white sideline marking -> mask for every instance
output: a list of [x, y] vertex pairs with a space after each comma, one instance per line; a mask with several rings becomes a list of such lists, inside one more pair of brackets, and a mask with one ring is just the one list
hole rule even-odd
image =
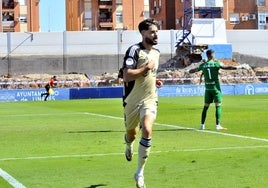
[[[268, 139], [262, 138], [253, 137], [234, 134], [218, 131], [200, 130], [193, 128], [184, 127], [176, 125], [166, 124], [159, 123], [155, 122], [154, 124], [156, 125], [163, 126], [167, 127], [184, 129], [189, 130], [198, 131], [212, 134], [216, 134], [220, 135], [233, 137], [247, 139], [255, 140], [259, 141], [268, 142]], [[123, 118], [114, 116], [107, 115], [101, 114], [92, 113], [88, 112], [76, 112], [72, 113], [65, 113], [59, 114], [59, 113], [56, 115], [84, 115], [82, 114], [88, 115], [101, 117], [108, 118], [112, 119], [123, 120]], [[43, 116], [48, 116], [52, 115], [54, 116], [56, 114], [52, 114], [49, 113], [45, 114], [18, 114], [4, 115], [5, 117], [9, 116], [12, 117], [16, 117], [33, 116], [38, 116], [36, 115]], [[0, 116], [2, 116], [1, 114]]]
[[235, 137], [239, 138], [255, 140], [260, 141], [268, 142], [268, 139], [262, 138], [253, 137], [241, 135], [234, 134], [218, 131], [201, 130], [193, 128], [183, 127], [175, 125], [163, 124], [159, 123], [155, 123], [155, 125], [166, 126], [166, 127], [177, 128], [183, 129], [196, 131], [201, 132], [209, 133], [212, 134], [216, 134], [226, 136]]
[[[23, 117], [38, 116], [55, 116], [55, 114], [48, 113], [44, 113], [42, 114], [1, 114], [0, 116], [11, 117]], [[58, 113], [56, 114], [60, 116], [67, 115], [81, 115], [86, 113], [80, 112], [74, 112], [72, 113]]]
[[[46, 156], [27, 157], [15, 158], [4, 158], [0, 159], [0, 161], [6, 161], [25, 160], [33, 160], [46, 159], [73, 158], [90, 157], [107, 156], [111, 156], [124, 155], [124, 153], [100, 153], [98, 154], [83, 154], [65, 155]], [[253, 149], [264, 148], [268, 148], [268, 145], [260, 145], [258, 146], [240, 146], [228, 147], [210, 148], [202, 148], [184, 149], [173, 150], [161, 151], [151, 151], [151, 154], [157, 153], [161, 153], [180, 152], [190, 152], [209, 151], [229, 150], [248, 149]], [[138, 153], [133, 152], [136, 154]]]
[[[212, 134], [215, 134], [227, 136], [240, 138], [247, 139], [255, 140], [260, 141], [268, 142], [268, 139], [262, 138], [253, 137], [240, 135], [233, 134], [217, 131], [200, 130], [193, 128], [184, 127], [176, 125], [167, 124], [157, 123], [153, 123], [156, 125], [168, 127], [175, 128], [185, 129], [190, 130], [204, 132]], [[102, 117], [114, 119], [123, 120], [123, 118], [112, 116], [100, 114], [90, 113], [86, 112], [83, 114], [89, 115]]]
[[[255, 140], [264, 142], [268, 142], [268, 139], [239, 135], [233, 134], [217, 131], [200, 130], [193, 128], [184, 127], [176, 125], [157, 123], [154, 124], [156, 125], [163, 126], [172, 128], [176, 128], [189, 130], [207, 133], [233, 137], [247, 139]], [[69, 158], [82, 157], [99, 156], [103, 156], [122, 155], [122, 153], [110, 153], [106, 154], [87, 154], [69, 155], [49, 156], [44, 156], [17, 158], [4, 158], [0, 159], [0, 161], [17, 160], [27, 160], [38, 159]], [[264, 148], [268, 147], [267, 145], [265, 146], [256, 146], [228, 147], [214, 148], [194, 149], [175, 150], [169, 151], [156, 151], [151, 153], [159, 153], [164, 152], [162, 153], [173, 152], [183, 152], [206, 151], [221, 150], [242, 149]], [[75, 115], [79, 115], [83, 114], [88, 115], [101, 117], [119, 120], [123, 120], [123, 118], [114, 116], [85, 112], [79, 112], [75, 113], [69, 113], [59, 114], [62, 115], [71, 115], [71, 114]], [[32, 114], [22, 114], [20, 115], [9, 115], [12, 116], [28, 116]], [[53, 115], [55, 114], [40, 114], [38, 115], [46, 116]], [[37, 116], [38, 114], [33, 114], [35, 115], [33, 116]]]
[[15, 188], [26, 188], [24, 185], [19, 182], [9, 174], [0, 168], [0, 176], [4, 179], [11, 185]]

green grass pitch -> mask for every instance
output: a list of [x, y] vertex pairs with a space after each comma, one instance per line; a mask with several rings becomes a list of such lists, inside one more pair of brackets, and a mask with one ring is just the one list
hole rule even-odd
[[[88, 99], [88, 100], [24, 102], [0, 103], [0, 168], [6, 172], [27, 188], [92, 188], [96, 187], [105, 188], [129, 188], [136, 187], [133, 178], [137, 163], [137, 152], [132, 162], [126, 162], [124, 154], [125, 145], [123, 140], [124, 130], [121, 99]], [[206, 125], [206, 131], [198, 131], [203, 103], [203, 97], [183, 97], [159, 98], [158, 116], [153, 129], [153, 144], [148, 162], [145, 171], [145, 179], [148, 188], [262, 188], [266, 188], [268, 184], [268, 95], [255, 95], [253, 96], [224, 96], [223, 107], [222, 125], [229, 129], [225, 131], [215, 131], [215, 110], [214, 105], [209, 108]], [[0, 188], [12, 187], [4, 178], [0, 177]], [[138, 139], [135, 144], [135, 152], [137, 151]]]

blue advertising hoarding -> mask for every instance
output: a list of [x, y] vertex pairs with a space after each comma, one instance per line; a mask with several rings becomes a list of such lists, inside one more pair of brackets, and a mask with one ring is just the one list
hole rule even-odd
[[[38, 101], [42, 100], [41, 95], [41, 94], [45, 92], [45, 90], [43, 89], [16, 89], [14, 90], [0, 90], [0, 102], [14, 101]], [[67, 100], [70, 98], [69, 93], [69, 89], [54, 89], [54, 94], [49, 96], [48, 100]]]
[[[165, 85], [161, 88], [160, 88], [158, 92], [159, 96], [163, 97], [182, 96], [200, 96], [204, 95], [205, 89], [204, 85]], [[266, 83], [262, 83], [258, 84], [240, 84], [228, 85], [222, 84], [221, 86], [222, 94], [225, 95], [245, 95], [264, 94], [268, 94], [268, 84]]]
[[[102, 98], [121, 98], [123, 93], [123, 87], [93, 87], [91, 88], [64, 88], [66, 89], [56, 88], [54, 90], [54, 95], [49, 96], [48, 100], [62, 100], [79, 99]], [[191, 96], [200, 96], [204, 95], [205, 89], [204, 85], [164, 85], [162, 88], [158, 89], [158, 95], [161, 97]], [[15, 90], [0, 90], [0, 102], [17, 101], [39, 101], [43, 100], [40, 95], [46, 91], [43, 89], [17, 89]], [[258, 84], [247, 84], [221, 85], [223, 95], [247, 95], [264, 94], [268, 94], [268, 83], [262, 83]]]

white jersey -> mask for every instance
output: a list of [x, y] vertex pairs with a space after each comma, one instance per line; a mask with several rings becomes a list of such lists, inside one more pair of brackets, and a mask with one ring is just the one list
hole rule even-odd
[[135, 80], [130, 82], [124, 83], [124, 93], [123, 97], [124, 103], [131, 104], [137, 104], [142, 103], [146, 101], [157, 101], [156, 82], [156, 77], [157, 71], [159, 64], [159, 60], [160, 54], [159, 50], [158, 50], [154, 48], [150, 50], [145, 49], [142, 44], [143, 43], [139, 43], [130, 47], [127, 51], [124, 59], [124, 63], [123, 67], [125, 67], [131, 69], [136, 69], [145, 66], [149, 61], [153, 61], [155, 63], [155, 67], [151, 70], [149, 70], [142, 76], [141, 76]]

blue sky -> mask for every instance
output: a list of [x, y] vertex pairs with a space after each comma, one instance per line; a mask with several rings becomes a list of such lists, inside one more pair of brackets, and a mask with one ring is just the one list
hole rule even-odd
[[40, 28], [41, 32], [61, 32], [65, 30], [66, 30], [66, 19], [65, 14], [66, 16], [65, 4], [65, 0], [41, 0], [39, 5], [40, 23]]

